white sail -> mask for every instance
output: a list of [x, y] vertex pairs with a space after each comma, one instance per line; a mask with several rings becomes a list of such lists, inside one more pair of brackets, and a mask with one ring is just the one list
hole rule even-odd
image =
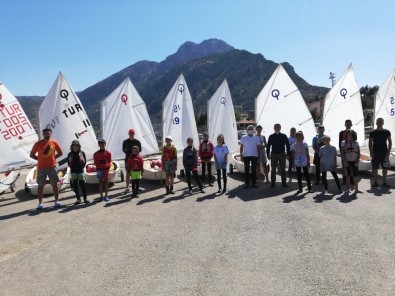
[[183, 74], [180, 75], [165, 99], [163, 103], [163, 144], [167, 135], [173, 137], [173, 144], [180, 153], [187, 145], [186, 141], [188, 137], [192, 137], [194, 142], [194, 146], [197, 147], [199, 143], [198, 135], [194, 112], [192, 103], [192, 99], [185, 80]]
[[375, 105], [374, 116], [375, 118], [374, 125], [377, 118], [384, 118], [384, 128], [389, 130], [393, 133], [395, 130], [395, 69], [393, 69], [389, 76], [388, 76], [384, 82], [380, 87], [376, 95], [375, 101]]
[[277, 68], [262, 90], [259, 94], [256, 100], [256, 108], [255, 113], [257, 125], [261, 125], [263, 129], [263, 134], [267, 137], [274, 132], [273, 125], [277, 123], [281, 124], [281, 132], [289, 136], [290, 129], [293, 127], [298, 131], [302, 131], [304, 135], [306, 143], [311, 144], [312, 138], [316, 135], [316, 131], [313, 119], [299, 90], [280, 63]]
[[228, 147], [229, 152], [234, 152], [239, 150], [238, 141], [237, 128], [234, 109], [232, 100], [230, 92], [226, 78], [221, 85], [210, 99], [208, 102], [208, 106], [207, 117], [209, 138], [210, 138], [214, 145], [216, 145], [216, 139], [219, 134], [223, 134], [224, 136], [225, 142]]
[[39, 121], [40, 131], [47, 127], [52, 128], [52, 138], [58, 141], [63, 151], [63, 156], [58, 160], [60, 168], [67, 166], [67, 155], [70, 150], [71, 142], [76, 139], [80, 141], [81, 147], [86, 154], [87, 159], [93, 159], [93, 154], [98, 148], [96, 137], [90, 121], [79, 99], [69, 84], [60, 72], [57, 78], [41, 105], [39, 109]]
[[27, 165], [31, 165], [37, 162], [29, 157], [32, 146], [38, 140], [38, 136], [26, 115], [19, 102], [11, 92], [0, 82], [0, 129], [1, 133], [0, 140], [1, 151], [0, 156], [0, 172], [14, 170]]
[[323, 117], [323, 124], [325, 128], [325, 134], [330, 136], [333, 144], [337, 143], [340, 131], [344, 130], [345, 128], [344, 124], [347, 119], [351, 120], [353, 125], [352, 128], [357, 133], [358, 141], [361, 147], [365, 145], [364, 136], [364, 117], [363, 113], [360, 92], [355, 77], [352, 65], [351, 63], [346, 71], [328, 93], [325, 98]]
[[135, 130], [135, 138], [141, 142], [142, 148], [142, 155], [154, 154], [159, 152], [159, 148], [146, 106], [144, 102], [137, 91], [129, 78], [126, 78], [106, 99], [102, 101], [101, 108], [101, 125], [103, 138], [107, 140], [107, 149], [111, 152], [114, 159], [122, 159], [126, 156], [122, 150], [122, 143], [128, 136], [128, 130], [132, 128]]

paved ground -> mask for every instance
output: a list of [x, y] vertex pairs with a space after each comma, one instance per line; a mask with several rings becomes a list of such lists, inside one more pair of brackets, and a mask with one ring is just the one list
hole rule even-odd
[[[41, 212], [34, 211], [37, 200], [25, 193], [22, 186], [27, 171], [22, 171], [15, 194], [8, 192], [0, 196], [0, 295], [288, 295], [395, 295], [395, 190], [370, 189], [369, 175], [364, 175], [361, 184], [362, 194], [352, 195], [322, 194], [316, 186], [316, 193], [294, 195], [298, 185], [292, 183], [289, 188], [271, 188], [261, 182], [258, 189], [245, 189], [241, 187], [243, 175], [236, 173], [230, 176], [228, 194], [216, 195], [216, 187], [208, 187], [205, 194], [186, 195], [186, 183], [182, 180], [175, 185], [175, 196], [163, 196], [164, 190], [160, 183], [144, 181], [142, 185], [146, 189], [137, 200], [122, 195], [122, 184], [115, 184], [110, 191], [111, 201], [107, 204], [94, 202], [88, 205], [74, 206], [73, 192], [67, 191], [61, 194], [62, 209], [53, 208], [53, 197], [45, 198], [45, 209]], [[392, 171], [388, 182], [395, 188], [395, 175]], [[97, 198], [93, 185], [90, 189], [90, 199]], [[336, 192], [332, 179], [330, 191]]]

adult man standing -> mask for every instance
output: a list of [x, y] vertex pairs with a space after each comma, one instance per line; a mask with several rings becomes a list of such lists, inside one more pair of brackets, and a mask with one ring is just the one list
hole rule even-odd
[[281, 133], [281, 125], [277, 123], [274, 126], [274, 133], [270, 135], [268, 139], [267, 150], [267, 155], [269, 160], [271, 160], [271, 168], [272, 166], [271, 175], [271, 188], [275, 188], [276, 174], [276, 168], [279, 163], [281, 171], [281, 178], [283, 187], [288, 187], [286, 183], [286, 170], [285, 172], [286, 159], [289, 158], [290, 152], [290, 147], [288, 138], [285, 134]]
[[43, 193], [43, 189], [46, 182], [47, 176], [53, 189], [55, 200], [55, 207], [60, 207], [61, 205], [58, 201], [59, 194], [57, 185], [59, 180], [56, 169], [57, 161], [55, 160], [63, 154], [60, 146], [56, 140], [51, 139], [52, 131], [49, 127], [42, 130], [43, 138], [34, 144], [30, 153], [30, 158], [37, 160], [37, 173], [38, 195], [38, 199], [39, 203], [36, 209], [40, 211], [43, 207], [42, 203]]
[[142, 149], [141, 144], [139, 140], [135, 139], [135, 133], [134, 129], [130, 129], [128, 133], [129, 133], [129, 138], [123, 141], [122, 148], [122, 149], [125, 154], [125, 162], [126, 178], [125, 183], [126, 181], [126, 188], [123, 193], [123, 194], [127, 194], [129, 192], [130, 176], [130, 172], [126, 169], [127, 167], [127, 161], [129, 157], [132, 153], [132, 150], [133, 146], [137, 146], [139, 149], [140, 153]]
[[[258, 158], [259, 148], [261, 144], [259, 139], [254, 133], [254, 129], [252, 125], [247, 126], [247, 134], [242, 137], [240, 141], [240, 155], [241, 159], [244, 163], [245, 173], [245, 184], [244, 188], [250, 188], [250, 178], [251, 182], [253, 188], [257, 188], [256, 181], [256, 167]], [[249, 171], [251, 167], [251, 172]]]
[[384, 122], [384, 118], [377, 118], [376, 123], [377, 128], [370, 132], [369, 139], [369, 148], [371, 159], [373, 178], [373, 182], [372, 187], [378, 187], [377, 179], [379, 166], [381, 165], [383, 177], [382, 183], [381, 187], [391, 187], [386, 183], [387, 173], [387, 168], [389, 164], [389, 156], [392, 146], [391, 134], [389, 130], [383, 128]]
[[[349, 119], [348, 118], [345, 122], [345, 125], [346, 129], [341, 131], [339, 134], [339, 143], [338, 148], [339, 146], [339, 151], [341, 151], [341, 142], [346, 140], [346, 132], [351, 129], [352, 125], [352, 121]], [[346, 183], [346, 168], [345, 170], [344, 165], [342, 162], [342, 172], [343, 180], [342, 185], [345, 185]]]

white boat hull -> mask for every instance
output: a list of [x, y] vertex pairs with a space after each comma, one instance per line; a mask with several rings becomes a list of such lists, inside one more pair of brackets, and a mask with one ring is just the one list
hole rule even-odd
[[[358, 171], [368, 171], [372, 170], [371, 161], [370, 155], [363, 153], [361, 153], [360, 158], [358, 169]], [[341, 168], [342, 166], [342, 160], [340, 156], [338, 156], [337, 159], [337, 166]]]
[[390, 153], [389, 159], [391, 166], [391, 167], [395, 167], [395, 151], [394, 151]]
[[[87, 163], [84, 170], [85, 179], [86, 183], [91, 184], [97, 184], [99, 183], [97, 177], [97, 172], [95, 167], [93, 161], [87, 161]], [[109, 182], [120, 182], [122, 178], [122, 171], [118, 162], [116, 161], [112, 161], [113, 169], [110, 168], [109, 175]], [[88, 168], [88, 166], [92, 167], [93, 169], [91, 172]]]
[[[33, 196], [37, 196], [38, 194], [38, 185], [36, 179], [36, 172], [37, 168], [35, 165], [29, 172], [26, 177], [25, 188], [25, 190], [29, 191]], [[57, 185], [58, 187], [58, 191], [60, 191], [64, 189], [70, 185], [70, 168], [66, 168], [68, 169], [63, 169], [58, 171], [59, 181]], [[50, 184], [48, 179], [47, 181], [48, 181], [44, 186], [43, 191], [43, 195], [51, 195], [55, 192], [53, 192], [53, 188]]]
[[13, 192], [15, 191], [15, 183], [17, 179], [18, 179], [20, 174], [19, 173], [15, 171], [11, 171], [9, 174], [3, 173], [0, 174], [0, 194], [6, 193], [4, 192], [9, 189]]

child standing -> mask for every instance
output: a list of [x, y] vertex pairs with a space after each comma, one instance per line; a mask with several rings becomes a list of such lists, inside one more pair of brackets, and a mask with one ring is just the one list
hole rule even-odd
[[[217, 169], [218, 194], [219, 193], [225, 193], [226, 191], [227, 179], [226, 173], [228, 158], [229, 151], [227, 146], [225, 145], [224, 136], [220, 133], [217, 138], [217, 145], [214, 149], [214, 157]], [[223, 179], [223, 188], [222, 190], [221, 183], [221, 173], [222, 171]]]
[[[355, 193], [362, 193], [358, 189], [359, 178], [358, 177], [358, 167], [360, 156], [360, 148], [358, 142], [356, 141], [357, 135], [354, 130], [351, 129], [346, 131], [346, 140], [341, 141], [341, 153], [345, 168], [347, 173], [346, 180], [348, 191], [353, 190], [355, 185]], [[354, 184], [350, 184], [350, 177], [352, 177]]]
[[143, 170], [143, 159], [139, 154], [139, 147], [137, 146], [133, 146], [132, 149], [132, 153], [129, 157], [127, 161], [127, 169], [129, 173], [130, 177], [132, 181], [132, 189], [133, 197], [137, 197], [138, 196], [139, 186], [139, 182], [142, 176]]
[[212, 182], [211, 161], [211, 160], [213, 156], [214, 145], [209, 141], [209, 136], [207, 132], [206, 131], [203, 135], [203, 140], [201, 144], [199, 146], [199, 157], [201, 158], [202, 170], [202, 182], [204, 187], [205, 181], [205, 176], [206, 164], [207, 166], [208, 178], [209, 182], [209, 186], [212, 187], [213, 186]]
[[166, 194], [176, 194], [173, 190], [174, 174], [177, 169], [177, 151], [175, 147], [171, 144], [172, 140], [171, 136], [166, 136], [165, 141], [166, 145], [163, 147], [162, 152], [162, 169], [166, 174], [166, 180], [165, 178], [166, 186]]
[[[292, 152], [288, 160], [289, 163], [288, 168], [288, 182], [291, 183], [292, 181], [292, 173], [293, 163], [293, 159]], [[288, 137], [289, 145], [291, 146], [296, 143], [296, 137], [295, 139], [296, 134], [296, 130], [293, 126], [290, 130], [290, 137]]]
[[313, 193], [312, 189], [310, 179], [308, 172], [308, 169], [310, 165], [310, 158], [307, 143], [304, 142], [304, 136], [302, 132], [298, 131], [295, 136], [297, 141], [292, 145], [291, 149], [294, 162], [294, 167], [296, 168], [298, 185], [299, 185], [299, 189], [297, 193], [302, 193], [302, 188], [301, 171], [303, 170], [304, 175], [307, 182], [308, 189], [309, 193]]
[[202, 185], [198, 177], [197, 168], [198, 157], [197, 154], [197, 150], [193, 145], [193, 140], [190, 136], [187, 140], [187, 147], [184, 149], [183, 154], [183, 164], [185, 171], [190, 195], [192, 193], [191, 178], [191, 171], [193, 175], [193, 176], [199, 187], [201, 193], [205, 193], [202, 188]]
[[75, 205], [81, 204], [81, 200], [79, 192], [79, 186], [81, 189], [84, 201], [86, 204], [90, 202], [87, 198], [86, 188], [85, 183], [84, 173], [83, 171], [86, 164], [86, 157], [85, 153], [81, 150], [81, 146], [79, 140], [73, 140], [70, 149], [71, 150], [68, 155], [68, 165], [70, 168], [71, 178], [73, 186], [73, 191], [75, 192], [77, 200], [76, 199]]
[[100, 149], [93, 154], [93, 158], [97, 171], [97, 176], [99, 183], [99, 192], [100, 196], [99, 201], [100, 203], [103, 199], [103, 191], [104, 193], [104, 199], [107, 203], [110, 200], [108, 196], [108, 190], [109, 170], [111, 165], [112, 157], [109, 151], [105, 149], [106, 145], [106, 141], [103, 139], [98, 139], [98, 145]]
[[320, 165], [320, 169], [322, 173], [322, 182], [324, 186], [326, 194], [328, 192], [327, 171], [331, 172], [332, 175], [335, 180], [338, 190], [339, 193], [341, 193], [341, 187], [340, 182], [338, 176], [336, 172], [336, 160], [337, 154], [336, 149], [335, 147], [330, 145], [330, 137], [328, 136], [324, 136], [322, 140], [324, 144], [325, 145], [321, 147], [319, 151]]

